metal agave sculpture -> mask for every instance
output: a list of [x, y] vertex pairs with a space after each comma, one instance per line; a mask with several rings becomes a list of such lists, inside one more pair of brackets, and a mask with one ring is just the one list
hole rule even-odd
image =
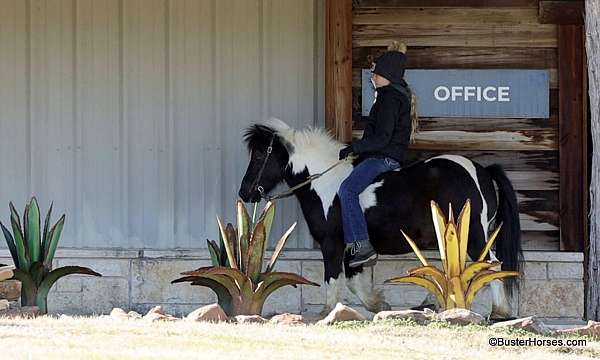
[[217, 216], [220, 236], [220, 246], [214, 241], [207, 240], [213, 266], [204, 267], [191, 271], [181, 273], [182, 277], [171, 282], [174, 283], [189, 282], [193, 285], [209, 287], [216, 293], [220, 305], [229, 316], [244, 315], [260, 315], [266, 299], [276, 290], [287, 285], [307, 285], [320, 286], [296, 274], [285, 272], [273, 272], [274, 267], [287, 239], [297, 224], [295, 223], [284, 233], [277, 243], [270, 260], [264, 272], [262, 271], [264, 254], [268, 241], [275, 212], [275, 205], [271, 202], [267, 203], [257, 221], [253, 224], [243, 202], [238, 199], [237, 204], [237, 229], [229, 222], [225, 227]]
[[408, 271], [408, 275], [397, 277], [384, 281], [389, 284], [412, 283], [424, 287], [435, 296], [440, 305], [445, 309], [458, 308], [470, 309], [477, 292], [491, 281], [520, 275], [514, 271], [495, 271], [491, 268], [500, 268], [500, 262], [484, 261], [494, 242], [502, 224], [493, 232], [477, 260], [466, 266], [468, 238], [471, 209], [470, 199], [467, 200], [458, 218], [458, 224], [454, 220], [451, 204], [449, 208], [449, 218], [447, 222], [437, 202], [431, 201], [432, 216], [435, 228], [443, 271], [429, 264], [413, 241], [403, 230], [402, 233], [419, 259], [423, 266]]
[[50, 220], [53, 206], [51, 205], [46, 216], [43, 229], [40, 225], [40, 212], [37, 200], [34, 196], [25, 208], [23, 216], [23, 224], [21, 224], [19, 215], [11, 201], [9, 205], [11, 213], [10, 220], [13, 234], [0, 222], [0, 226], [4, 235], [7, 245], [16, 268], [13, 277], [22, 283], [21, 306], [38, 306], [42, 314], [47, 313], [47, 297], [51, 288], [57, 280], [67, 275], [74, 274], [100, 276], [102, 275], [86, 267], [74, 266], [66, 266], [52, 270], [52, 263], [65, 221], [64, 213], [57, 222], [50, 228]]

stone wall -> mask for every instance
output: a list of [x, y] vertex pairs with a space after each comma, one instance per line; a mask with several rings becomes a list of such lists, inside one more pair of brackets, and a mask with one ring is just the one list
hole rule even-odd
[[[208, 252], [204, 250], [184, 251], [164, 251], [142, 250], [138, 251], [92, 250], [63, 250], [57, 252], [54, 266], [76, 265], [87, 266], [103, 274], [102, 278], [71, 276], [59, 280], [49, 295], [49, 309], [50, 313], [89, 314], [108, 313], [114, 307], [144, 312], [156, 305], [162, 305], [166, 311], [178, 315], [185, 314], [202, 305], [215, 302], [217, 298], [209, 289], [182, 284], [170, 284], [182, 271], [191, 270], [209, 264]], [[583, 317], [584, 300], [583, 273], [583, 253], [537, 252], [524, 252], [523, 275], [513, 302], [513, 311], [520, 316], [535, 315], [545, 318], [579, 319]], [[383, 285], [384, 280], [404, 273], [409, 269], [419, 265], [418, 260], [412, 255], [382, 256], [374, 269], [368, 270], [373, 278], [375, 286], [383, 288], [386, 299], [393, 307], [399, 309], [419, 305], [426, 296], [426, 291], [418, 286], [408, 285]], [[312, 313], [320, 311], [326, 297], [326, 289], [306, 286], [283, 288], [274, 293], [265, 305], [264, 314], [277, 312]], [[299, 273], [311, 280], [322, 283], [323, 265], [319, 251], [288, 251], [283, 253], [277, 266], [278, 270]], [[476, 309], [485, 314], [490, 302], [488, 291], [482, 291], [477, 300]], [[361, 309], [358, 299], [346, 290], [345, 302]], [[0, 262], [11, 263], [8, 252], [4, 250], [0, 252]], [[435, 252], [424, 252], [429, 259], [435, 258]]]

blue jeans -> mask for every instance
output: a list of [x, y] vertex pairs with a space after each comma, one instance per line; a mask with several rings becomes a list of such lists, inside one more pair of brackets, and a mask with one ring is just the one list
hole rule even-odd
[[345, 244], [369, 239], [366, 220], [359, 202], [359, 194], [364, 191], [378, 175], [387, 171], [393, 170], [401, 166], [395, 159], [387, 158], [368, 158], [364, 160], [354, 168], [350, 175], [343, 181], [338, 192], [341, 205], [341, 209], [344, 237]]

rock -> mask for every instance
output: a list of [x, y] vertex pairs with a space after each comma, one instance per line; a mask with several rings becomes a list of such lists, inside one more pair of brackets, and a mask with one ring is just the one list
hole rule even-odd
[[171, 315], [167, 314], [164, 313], [161, 306], [154, 306], [143, 318], [143, 319], [151, 322], [158, 321], [173, 321], [177, 320], [177, 318]]
[[114, 319], [118, 319], [125, 320], [129, 318], [128, 315], [123, 309], [119, 308], [113, 308], [113, 309], [110, 313], [110, 317]]
[[438, 320], [445, 321], [455, 325], [465, 325], [474, 324], [476, 325], [484, 323], [485, 319], [480, 315], [467, 309], [455, 308], [454, 309], [450, 309], [440, 313], [436, 316]]
[[552, 332], [549, 328], [535, 317], [527, 317], [513, 320], [498, 322], [493, 324], [490, 328], [498, 329], [499, 328], [507, 328], [520, 329], [532, 332], [537, 334], [546, 335]]
[[270, 322], [274, 324], [291, 325], [305, 325], [304, 317], [303, 316], [298, 314], [284, 313], [285, 314], [274, 315], [276, 316], [271, 317]]
[[591, 320], [589, 320], [586, 326], [576, 328], [559, 330], [556, 332], [560, 334], [571, 335], [579, 335], [583, 336], [584, 335], [600, 339], [600, 322], [596, 322]]
[[426, 311], [408, 310], [402, 310], [400, 311], [382, 311], [376, 314], [373, 319], [374, 322], [385, 320], [395, 320], [410, 319], [420, 324], [428, 323], [432, 319], [432, 315], [425, 312]]
[[6, 310], [9, 309], [10, 305], [9, 301], [4, 299], [0, 300], [0, 311]]
[[41, 314], [38, 306], [26, 306], [23, 307], [10, 308], [0, 312], [0, 316], [11, 317], [33, 318]]
[[229, 320], [227, 316], [223, 309], [217, 304], [210, 304], [197, 309], [190, 313], [186, 318], [186, 320], [191, 321], [218, 322], [221, 322]]
[[240, 324], [261, 324], [267, 322], [268, 320], [259, 315], [236, 315], [235, 318], [236, 322]]
[[366, 320], [364, 316], [357, 311], [341, 303], [337, 303], [334, 309], [323, 319], [317, 322], [317, 325], [330, 325], [338, 322], [349, 321], [362, 321]]
[[17, 280], [5, 280], [0, 282], [0, 299], [6, 299], [10, 301], [14, 301], [19, 299], [21, 295], [21, 282]]

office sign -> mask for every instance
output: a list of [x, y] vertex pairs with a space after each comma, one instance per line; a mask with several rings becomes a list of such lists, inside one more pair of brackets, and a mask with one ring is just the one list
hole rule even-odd
[[[549, 72], [545, 70], [406, 70], [405, 79], [410, 85], [417, 98], [418, 113], [420, 117], [480, 117], [503, 118], [549, 118]], [[367, 69], [362, 69], [362, 116], [367, 116], [375, 99], [375, 93], [371, 80], [371, 71]]]

